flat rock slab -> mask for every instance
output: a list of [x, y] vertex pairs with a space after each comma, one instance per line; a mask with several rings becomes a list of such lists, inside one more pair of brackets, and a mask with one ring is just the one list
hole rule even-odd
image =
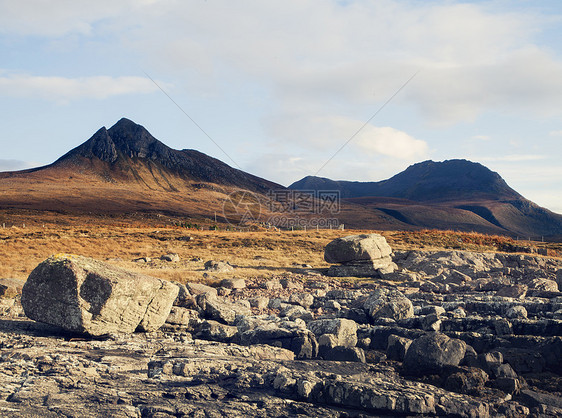
[[33, 270], [23, 288], [21, 302], [26, 315], [31, 319], [60, 327], [68, 331], [88, 334], [96, 336], [114, 333], [131, 333], [138, 329], [142, 331], [154, 331], [163, 325], [170, 312], [173, 303], [180, 289], [170, 282], [124, 270], [90, 258], [79, 256], [60, 254], [49, 258], [40, 264]]

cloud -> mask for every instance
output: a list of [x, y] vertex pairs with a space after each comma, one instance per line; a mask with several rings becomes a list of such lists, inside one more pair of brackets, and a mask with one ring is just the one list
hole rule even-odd
[[339, 148], [355, 150], [371, 156], [376, 155], [391, 157], [404, 160], [414, 160], [427, 157], [429, 147], [425, 141], [414, 138], [406, 133], [390, 127], [377, 127], [355, 119], [337, 115], [313, 115], [307, 113], [303, 116], [296, 115], [283, 117], [271, 122], [270, 135], [282, 141], [313, 149], [318, 153], [321, 149], [328, 156], [332, 156]]
[[417, 70], [421, 72], [396, 99], [392, 105], [415, 107], [434, 125], [444, 125], [473, 120], [486, 111], [499, 109], [545, 115], [559, 114], [562, 107], [562, 62], [551, 50], [538, 48], [535, 42], [540, 33], [557, 24], [556, 19], [528, 8], [520, 12], [490, 4], [479, 3], [380, 1], [273, 0], [266, 2], [242, 0], [234, 4], [227, 0], [200, 1], [128, 0], [117, 2], [106, 0], [88, 3], [65, 0], [52, 0], [47, 8], [41, 0], [18, 2], [0, 0], [0, 31], [10, 34], [57, 36], [75, 33], [90, 36], [100, 27], [108, 42], [130, 51], [135, 51], [143, 67], [182, 76], [192, 90], [213, 84], [256, 85], [269, 92], [274, 112], [300, 107], [372, 106], [384, 102]]
[[471, 138], [475, 140], [486, 141], [490, 141], [491, 139], [491, 137], [487, 135], [476, 135]]
[[30, 0], [22, 1], [0, 0], [0, 33], [16, 35], [34, 36], [59, 37], [69, 34], [91, 35], [96, 24], [111, 19], [119, 19], [123, 14], [132, 13], [154, 4], [159, 0], [121, 0], [117, 2], [110, 0], [99, 0], [95, 2], [66, 0]]
[[40, 98], [64, 103], [74, 100], [87, 98], [92, 99], [105, 99], [109, 97], [127, 94], [150, 93], [159, 89], [148, 78], [131, 76], [118, 77], [100, 76], [74, 78], [35, 76], [23, 74], [13, 74], [9, 75], [1, 74], [0, 79], [0, 96], [24, 98]]
[[549, 156], [545, 155], [538, 155], [520, 154], [522, 155], [516, 154], [508, 155], [497, 157], [483, 157], [478, 160], [485, 161], [494, 162], [498, 161], [513, 162], [536, 161], [543, 160], [550, 158]]
[[40, 164], [30, 162], [12, 159], [0, 159], [0, 172], [7, 171], [16, 171], [34, 167], [38, 166]]
[[552, 136], [562, 136], [562, 130], [556, 130], [558, 131], [553, 131], [549, 132], [549, 135]]

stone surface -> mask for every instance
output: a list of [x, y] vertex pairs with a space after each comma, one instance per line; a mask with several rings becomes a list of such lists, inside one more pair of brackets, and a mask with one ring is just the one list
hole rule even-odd
[[127, 333], [133, 332], [138, 328], [145, 331], [154, 331], [164, 324], [179, 291], [178, 287], [169, 282], [120, 269], [96, 260], [79, 256], [61, 254], [49, 258], [37, 266], [30, 275], [22, 290], [22, 304], [26, 315], [34, 320], [58, 326], [68, 331], [101, 335], [118, 332]]
[[[95, 338], [83, 335], [78, 338], [57, 328], [18, 318], [19, 296], [0, 301], [0, 416], [118, 416], [153, 417], [190, 416], [462, 416], [561, 416], [556, 401], [562, 389], [562, 314], [562, 297], [547, 280], [556, 280], [562, 261], [529, 255], [454, 251], [396, 251], [392, 257], [401, 270], [387, 280], [343, 281], [317, 275], [313, 277], [297, 269], [305, 263], [294, 261], [295, 271], [289, 276], [264, 272], [263, 277], [246, 277], [244, 289], [217, 289], [203, 285], [174, 283], [179, 292], [164, 326], [151, 333], [117, 334]], [[403, 315], [399, 304], [390, 304], [385, 315], [377, 316], [382, 304], [398, 300], [411, 302], [412, 314]], [[526, 294], [516, 292], [503, 295], [497, 291], [524, 283]], [[342, 333], [351, 319], [355, 333]], [[345, 346], [349, 334], [357, 346]], [[419, 342], [431, 337], [433, 342]]]
[[354, 261], [343, 264], [335, 265], [330, 266], [326, 274], [331, 277], [378, 277], [387, 273], [393, 273], [396, 267], [390, 256], [386, 256], [386, 257], [374, 260], [360, 261]]

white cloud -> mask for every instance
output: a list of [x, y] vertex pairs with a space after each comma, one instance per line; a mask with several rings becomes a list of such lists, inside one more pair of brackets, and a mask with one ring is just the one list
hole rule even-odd
[[150, 93], [159, 89], [148, 78], [131, 76], [119, 77], [99, 76], [74, 78], [35, 76], [22, 74], [0, 75], [0, 96], [30, 98], [40, 98], [65, 103], [74, 100], [87, 98], [94, 99], [105, 99], [112, 96], [137, 93]]
[[556, 21], [529, 8], [519, 13], [480, 3], [378, 1], [374, 2], [310, 0], [273, 0], [266, 2], [240, 0], [234, 4], [227, 0], [202, 1], [144, 0], [82, 2], [69, 0], [52, 0], [47, 7], [42, 0], [19, 2], [0, 0], [0, 29], [6, 33], [34, 34], [59, 36], [70, 33], [92, 34], [100, 24], [108, 40], [137, 53], [143, 67], [181, 75], [192, 90], [214, 79], [233, 84], [255, 83], [270, 90], [272, 99], [283, 111], [302, 106], [328, 106], [343, 102], [351, 106], [379, 103], [387, 99], [414, 71], [421, 70], [418, 76], [396, 99], [393, 105], [413, 105], [434, 124], [443, 125], [472, 120], [490, 109], [501, 109], [545, 115], [558, 114], [562, 106], [562, 64], [552, 51], [535, 47], [535, 36]]
[[472, 139], [482, 141], [490, 141], [491, 139], [491, 137], [487, 135], [476, 135], [472, 137]]
[[377, 127], [369, 125], [357, 135], [357, 144], [359, 148], [368, 153], [373, 154], [373, 153], [404, 160], [418, 160], [424, 158], [428, 155], [428, 146], [425, 141], [414, 138], [406, 133], [390, 127]]
[[519, 154], [513, 154], [509, 155], [495, 157], [482, 157], [477, 160], [481, 161], [496, 162], [496, 161], [515, 162], [533, 161], [544, 160], [550, 158], [548, 155], [541, 155]]
[[562, 136], [562, 130], [556, 130], [558, 131], [553, 131], [549, 132], [549, 135], [552, 136]]
[[315, 149], [318, 154], [321, 149], [328, 156], [333, 155], [339, 148], [358, 150], [368, 156], [377, 155], [391, 157], [404, 160], [414, 160], [427, 157], [429, 147], [425, 141], [414, 138], [406, 133], [390, 127], [377, 127], [361, 121], [338, 115], [332, 115], [312, 116], [310, 112], [300, 116], [287, 116], [271, 122], [270, 134], [281, 141]]
[[0, 33], [9, 34], [55, 37], [59, 37], [69, 34], [91, 35], [95, 24], [110, 19], [120, 19], [120, 17], [129, 13], [133, 14], [147, 6], [157, 3], [160, 0], [122, 0], [118, 1], [108, 0], [98, 0], [94, 2], [81, 0], [28, 0], [24, 1], [0, 0]]

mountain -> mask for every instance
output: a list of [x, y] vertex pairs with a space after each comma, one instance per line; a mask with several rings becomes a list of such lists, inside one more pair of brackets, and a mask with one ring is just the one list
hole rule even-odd
[[463, 199], [471, 198], [476, 199], [517, 199], [521, 197], [517, 192], [510, 188], [500, 175], [490, 170], [483, 165], [465, 160], [449, 160], [442, 162], [426, 161], [412, 165], [402, 172], [385, 181], [373, 182], [335, 181], [324, 178], [309, 176], [302, 179], [289, 186], [290, 189], [299, 190], [339, 190], [342, 197], [349, 198], [382, 196], [399, 198], [423, 202], [436, 201], [458, 200], [461, 195]]
[[[135, 180], [148, 186], [155, 180], [162, 189], [176, 190], [167, 176], [178, 177], [189, 182], [198, 181], [232, 186], [258, 193], [265, 193], [272, 188], [281, 188], [282, 186], [231, 167], [219, 160], [195, 150], [176, 150], [167, 146], [155, 138], [143, 127], [126, 118], [123, 118], [108, 130], [103, 126], [88, 140], [64, 155], [48, 167], [60, 167], [79, 166], [83, 169], [88, 168], [98, 172], [105, 180]], [[149, 182], [134, 168], [140, 161], [150, 170]]]
[[21, 171], [0, 173], [0, 209], [18, 209], [45, 210], [69, 213], [109, 213], [158, 212], [176, 215], [211, 217], [215, 212], [222, 213], [224, 204], [232, 193], [241, 190], [264, 196], [270, 189], [286, 189], [280, 185], [231, 167], [221, 161], [195, 150], [175, 150], [156, 139], [142, 126], [124, 117], [109, 129], [102, 127], [89, 139], [64, 155], [50, 165]]
[[384, 214], [389, 221], [399, 222], [401, 228], [426, 228], [449, 229], [530, 237], [556, 237], [562, 235], [562, 215], [556, 214], [529, 201], [507, 185], [500, 175], [480, 164], [464, 160], [449, 160], [441, 162], [427, 161], [415, 164], [389, 179], [377, 182], [336, 181], [324, 178], [309, 176], [294, 183], [288, 187], [294, 190], [338, 190], [344, 202], [362, 207], [376, 214]]

